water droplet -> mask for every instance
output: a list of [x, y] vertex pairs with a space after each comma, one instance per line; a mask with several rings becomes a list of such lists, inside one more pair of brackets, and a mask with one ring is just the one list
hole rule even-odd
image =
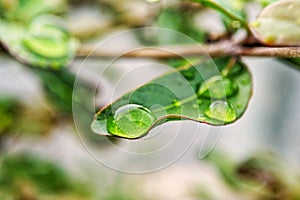
[[203, 96], [207, 98], [217, 99], [221, 99], [232, 96], [233, 95], [237, 92], [238, 88], [237, 84], [232, 80], [228, 78], [224, 78], [220, 76], [215, 76], [204, 82], [200, 85], [200, 87], [198, 93], [201, 96]]
[[106, 126], [106, 120], [103, 120], [99, 121], [95, 119], [95, 121], [94, 119], [91, 125], [91, 128], [94, 133], [101, 135], [108, 135], [107, 129]]
[[200, 114], [202, 113], [198, 114], [198, 117], [197, 117], [199, 121], [205, 121], [206, 118], [205, 118], [204, 114]]
[[51, 38], [36, 36], [32, 36], [28, 37], [23, 40], [23, 44], [26, 48], [34, 53], [39, 55], [51, 58], [57, 58], [65, 56], [68, 52], [68, 50], [67, 45], [66, 45], [62, 42], [58, 40]]
[[117, 109], [113, 116], [108, 117], [107, 124], [107, 128], [108, 132], [114, 135], [115, 135], [128, 138], [137, 138], [141, 136], [146, 133], [148, 129], [152, 126], [155, 120], [155, 118], [151, 111], [144, 107], [140, 105], [134, 104], [128, 104]]
[[230, 122], [234, 121], [237, 117], [237, 114], [235, 110], [230, 103], [226, 101], [219, 100], [211, 103], [209, 107], [206, 111], [205, 113], [207, 116], [217, 120], [226, 122]]

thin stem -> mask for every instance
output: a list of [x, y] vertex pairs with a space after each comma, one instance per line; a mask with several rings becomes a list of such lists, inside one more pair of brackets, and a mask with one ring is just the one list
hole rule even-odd
[[228, 56], [245, 56], [266, 57], [270, 57], [291, 58], [300, 57], [300, 47], [269, 47], [263, 46], [251, 47], [247, 47], [237, 44], [235, 44], [230, 41], [221, 41], [215, 43], [203, 45], [179, 45], [173, 46], [149, 47], [141, 48], [131, 51], [127, 52], [117, 51], [119, 50], [110, 51], [106, 49], [94, 48], [94, 46], [84, 45], [82, 47], [78, 53], [76, 57], [84, 57], [88, 56], [95, 57], [120, 57], [118, 56], [133, 58], [169, 58], [189, 56], [205, 55], [209, 55], [213, 57]]
[[228, 74], [234, 66], [238, 59], [235, 55], [234, 57], [231, 57], [225, 68], [221, 71], [222, 76], [227, 76]]

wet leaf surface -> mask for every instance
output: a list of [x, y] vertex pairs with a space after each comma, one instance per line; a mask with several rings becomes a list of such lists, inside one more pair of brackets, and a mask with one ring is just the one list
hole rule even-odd
[[185, 66], [177, 71], [172, 72], [155, 79], [131, 92], [126, 94], [111, 104], [107, 106], [98, 112], [92, 125], [92, 130], [96, 133], [102, 135], [111, 135], [126, 138], [138, 138], [144, 136], [154, 127], [168, 121], [188, 119], [213, 125], [222, 125], [232, 123], [242, 116], [248, 104], [252, 91], [252, 83], [251, 76], [245, 65], [239, 61], [232, 66], [228, 65], [230, 58], [219, 58], [214, 60], [216, 65], [209, 61], [203, 61], [202, 63], [192, 66]]

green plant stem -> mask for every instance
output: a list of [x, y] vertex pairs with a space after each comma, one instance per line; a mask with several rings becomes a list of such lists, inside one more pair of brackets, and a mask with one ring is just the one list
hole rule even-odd
[[77, 57], [84, 57], [88, 56], [95, 57], [118, 57], [145, 58], [162, 58], [160, 59], [169, 58], [182, 57], [187, 56], [208, 55], [212, 57], [231, 56], [240, 56], [263, 57], [272, 57], [289, 58], [293, 58], [300, 57], [300, 47], [275, 47], [259, 46], [247, 47], [227, 41], [221, 41], [215, 43], [203, 45], [185, 45], [148, 47], [135, 49], [131, 51], [123, 52], [116, 50], [111, 50], [96, 48], [93, 46], [87, 45], [83, 45], [77, 55]]

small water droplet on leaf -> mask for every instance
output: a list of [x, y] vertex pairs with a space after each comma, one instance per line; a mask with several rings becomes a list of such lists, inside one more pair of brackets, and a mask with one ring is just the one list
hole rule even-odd
[[107, 124], [107, 129], [110, 134], [123, 137], [130, 138], [137, 138], [141, 136], [146, 133], [148, 129], [152, 126], [156, 119], [150, 110], [140, 105], [134, 104], [128, 104], [117, 109], [113, 116], [108, 117]]
[[106, 135], [107, 133], [106, 120], [103, 120], [99, 121], [95, 119], [92, 123], [91, 126], [92, 131], [96, 133], [97, 134], [102, 135]]
[[219, 100], [211, 103], [209, 107], [206, 111], [205, 113], [207, 116], [217, 120], [227, 122], [227, 123], [230, 122], [234, 121], [237, 117], [237, 114], [235, 110], [230, 103], [226, 101]]
[[202, 113], [198, 114], [198, 117], [197, 117], [199, 121], [204, 121], [206, 119], [204, 115], [205, 114], [200, 114]]

